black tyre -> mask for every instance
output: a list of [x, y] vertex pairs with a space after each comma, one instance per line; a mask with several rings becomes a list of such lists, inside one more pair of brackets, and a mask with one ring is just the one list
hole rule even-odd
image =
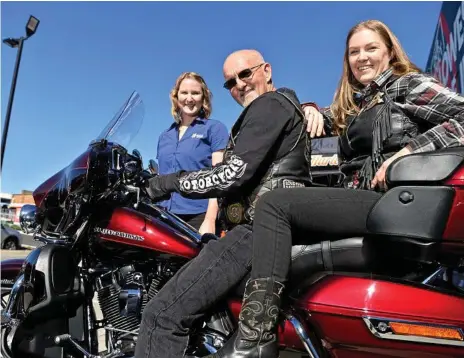
[[18, 241], [16, 237], [11, 236], [11, 237], [6, 238], [3, 244], [3, 246], [2, 248], [6, 250], [19, 250], [20, 248]]

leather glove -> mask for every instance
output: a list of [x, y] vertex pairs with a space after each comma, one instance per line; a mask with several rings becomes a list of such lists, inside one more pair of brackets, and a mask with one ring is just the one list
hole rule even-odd
[[179, 172], [166, 175], [159, 175], [151, 178], [146, 181], [146, 191], [150, 198], [154, 201], [159, 201], [166, 200], [170, 198], [170, 194], [179, 190], [179, 178], [182, 172]]

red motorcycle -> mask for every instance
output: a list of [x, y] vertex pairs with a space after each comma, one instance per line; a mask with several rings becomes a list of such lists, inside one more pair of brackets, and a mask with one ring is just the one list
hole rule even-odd
[[[7, 260], [2, 262], [2, 295], [10, 295], [2, 310], [2, 353], [4, 357], [133, 357], [141, 315], [146, 304], [183, 265], [196, 256], [207, 241], [218, 239], [211, 235], [201, 235], [174, 215], [150, 202], [142, 190], [143, 182], [153, 174], [143, 168], [139, 151], [128, 152], [125, 148], [140, 126], [143, 118], [143, 105], [138, 94], [134, 93], [103, 131], [76, 160], [35, 189], [36, 221], [35, 238], [45, 243], [31, 252], [25, 260]], [[432, 153], [406, 156], [393, 163], [388, 172], [389, 189], [372, 210], [366, 222], [371, 235], [293, 248], [292, 268], [279, 331], [280, 348], [314, 358], [327, 357], [349, 358], [354, 357], [464, 357], [464, 148], [454, 148]], [[234, 331], [240, 309], [242, 287], [237, 287], [191, 330], [188, 355], [202, 357], [221, 348]], [[98, 329], [105, 330], [107, 351], [99, 353], [97, 335]], [[98, 299], [103, 318], [97, 320], [92, 299]], [[150, 161], [151, 172], [155, 171], [154, 162]]]

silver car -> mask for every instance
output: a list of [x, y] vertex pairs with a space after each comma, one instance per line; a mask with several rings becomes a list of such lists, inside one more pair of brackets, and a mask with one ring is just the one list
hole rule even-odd
[[1, 226], [1, 247], [2, 249], [11, 250], [17, 250], [21, 248], [22, 240], [21, 234], [16, 230], [7, 226], [2, 223]]

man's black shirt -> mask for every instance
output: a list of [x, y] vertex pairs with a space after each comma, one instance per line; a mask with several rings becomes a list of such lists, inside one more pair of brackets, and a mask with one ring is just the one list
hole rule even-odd
[[[223, 163], [212, 168], [186, 173], [179, 178], [178, 192], [182, 195], [191, 198], [232, 197], [239, 194], [246, 195], [255, 189], [274, 161], [285, 155], [293, 148], [298, 139], [303, 133], [305, 136], [303, 120], [292, 103], [282, 95], [273, 91], [264, 94], [257, 98], [244, 110], [234, 126], [231, 135], [235, 137], [234, 147], [231, 155], [227, 155]], [[300, 104], [294, 92], [287, 89], [281, 89], [285, 94], [298, 104]]]

